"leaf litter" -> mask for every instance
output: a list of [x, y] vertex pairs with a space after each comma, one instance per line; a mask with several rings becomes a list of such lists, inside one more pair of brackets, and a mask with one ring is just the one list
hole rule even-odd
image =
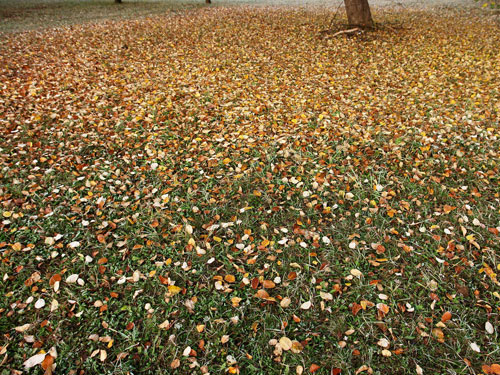
[[281, 373], [283, 365], [298, 373], [372, 373], [397, 367], [416, 374], [457, 371], [467, 367], [489, 374], [499, 373], [498, 353], [500, 192], [499, 167], [499, 35], [497, 26], [478, 14], [380, 11], [375, 14], [382, 24], [403, 23], [403, 29], [385, 28], [353, 38], [322, 39], [317, 36], [334, 14], [325, 10], [262, 8], [218, 8], [143, 19], [7, 35], [0, 45], [1, 200], [0, 269], [2, 275], [0, 313], [2, 364], [15, 373], [33, 367], [44, 373], [110, 372], [118, 365], [125, 371], [153, 373], [156, 366], [186, 373]]

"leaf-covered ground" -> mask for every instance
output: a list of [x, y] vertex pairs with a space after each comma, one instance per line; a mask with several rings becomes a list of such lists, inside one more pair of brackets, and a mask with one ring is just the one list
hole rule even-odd
[[499, 316], [500, 223], [499, 28], [487, 18], [460, 13], [376, 12], [381, 29], [355, 37], [321, 38], [319, 31], [328, 27], [333, 12], [295, 9], [219, 9], [185, 12], [180, 15], [8, 35], [0, 43], [0, 276], [0, 374], [14, 373], [61, 374], [156, 374], [175, 373], [308, 374], [449, 374], [500, 373]]

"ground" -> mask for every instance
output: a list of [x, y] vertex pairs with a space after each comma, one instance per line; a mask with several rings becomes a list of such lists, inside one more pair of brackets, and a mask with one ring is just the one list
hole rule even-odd
[[335, 8], [307, 7], [226, 7], [220, 6], [132, 20], [105, 20], [97, 23], [3, 35], [0, 44], [0, 294], [0, 373], [71, 374], [297, 374], [457, 374], [500, 373], [499, 317], [500, 221], [499, 33], [496, 21], [478, 11], [377, 8], [374, 13], [379, 26], [375, 31], [333, 38], [321, 30], [343, 27]]
[[[0, 31], [15, 32], [30, 30], [36, 30], [114, 19], [134, 19], [157, 15], [163, 13], [175, 13], [185, 10], [206, 7], [203, 0], [124, 0], [122, 4], [118, 6], [111, 0], [0, 0]], [[317, 7], [336, 10], [344, 0], [214, 0], [210, 7], [244, 6], [305, 7]], [[404, 9], [459, 8], [470, 8], [477, 5], [473, 0], [370, 0], [371, 5], [377, 7]]]

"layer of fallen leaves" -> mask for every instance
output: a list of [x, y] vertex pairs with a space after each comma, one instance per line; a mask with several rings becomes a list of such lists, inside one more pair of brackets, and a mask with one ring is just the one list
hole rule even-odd
[[500, 182], [499, 177], [499, 29], [487, 20], [456, 13], [378, 13], [382, 29], [353, 37], [319, 38], [332, 16], [331, 12], [290, 9], [218, 9], [136, 21], [119, 22], [7, 36], [0, 44], [0, 162], [1, 234], [0, 363], [15, 374], [32, 367], [45, 374], [122, 370], [149, 373], [164, 367], [187, 373], [282, 373], [284, 368], [301, 373], [387, 373], [396, 368], [408, 373], [463, 372], [466, 367], [488, 374], [498, 374]]

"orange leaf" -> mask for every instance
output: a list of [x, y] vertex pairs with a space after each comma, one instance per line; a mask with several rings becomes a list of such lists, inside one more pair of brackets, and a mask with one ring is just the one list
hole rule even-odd
[[312, 373], [313, 373], [319, 370], [320, 369], [320, 365], [319, 367], [318, 365], [313, 363], [310, 367], [309, 371]]
[[455, 209], [456, 209], [456, 207], [448, 205], [444, 205], [443, 209], [446, 214], [448, 214]]
[[451, 312], [448, 311], [444, 313], [441, 318], [441, 321], [444, 323], [450, 320], [452, 316]]
[[266, 299], [264, 298], [269, 298], [269, 293], [263, 289], [259, 289], [256, 294], [255, 296], [259, 298]]
[[49, 285], [52, 286], [58, 281], [61, 281], [61, 276], [58, 274], [56, 274], [52, 276], [49, 281]]
[[492, 374], [499, 375], [500, 375], [500, 364], [496, 364], [496, 363], [490, 366], [492, 373]]
[[47, 354], [41, 364], [42, 368], [45, 370], [46, 370], [53, 365], [54, 361], [54, 357], [53, 357], [49, 354]]
[[269, 289], [271, 289], [275, 287], [276, 286], [274, 282], [270, 280], [264, 280], [262, 284], [264, 288]]
[[229, 283], [234, 283], [235, 281], [235, 276], [231, 274], [229, 274], [225, 276], [224, 280]]

